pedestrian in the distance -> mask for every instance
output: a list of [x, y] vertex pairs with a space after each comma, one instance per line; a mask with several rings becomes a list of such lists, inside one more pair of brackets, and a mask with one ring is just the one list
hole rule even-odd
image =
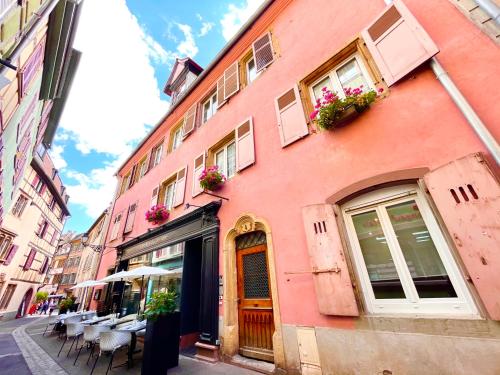
[[57, 306], [57, 303], [53, 300], [52, 299], [49, 305], [49, 316], [51, 315], [54, 310]]
[[48, 301], [45, 301], [43, 304], [42, 309], [42, 313], [45, 315], [46, 314], [49, 307], [49, 305]]

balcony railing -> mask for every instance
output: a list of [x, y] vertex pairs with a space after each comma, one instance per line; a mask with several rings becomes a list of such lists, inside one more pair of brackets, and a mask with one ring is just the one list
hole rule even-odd
[[0, 21], [2, 21], [4, 17], [9, 11], [9, 10], [17, 4], [17, 0], [0, 0]]

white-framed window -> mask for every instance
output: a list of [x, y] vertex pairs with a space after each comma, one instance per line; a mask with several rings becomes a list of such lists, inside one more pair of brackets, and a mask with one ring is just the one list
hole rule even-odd
[[208, 98], [203, 104], [202, 106], [203, 110], [202, 123], [206, 123], [217, 111], [217, 94], [216, 92]]
[[406, 185], [382, 189], [361, 196], [345, 204], [342, 209], [353, 254], [354, 261], [361, 283], [364, 298], [369, 312], [377, 314], [413, 314], [420, 315], [444, 314], [473, 317], [477, 315], [477, 310], [438, 224], [422, 193], [416, 185]]
[[159, 164], [161, 160], [162, 157], [163, 143], [161, 143], [153, 149], [151, 157], [152, 159], [151, 168], [152, 168]]
[[175, 192], [175, 187], [176, 183], [177, 182], [173, 181], [167, 185], [165, 189], [164, 206], [169, 210], [173, 207], [173, 203]]
[[325, 86], [330, 90], [337, 93], [339, 96], [344, 97], [344, 89], [350, 88], [352, 89], [362, 87], [363, 91], [366, 91], [372, 89], [376, 89], [361, 58], [358, 54], [354, 54], [339, 64], [325, 75], [320, 78], [310, 85], [311, 97], [314, 103], [315, 103], [317, 99], [322, 97], [322, 90]]
[[215, 152], [215, 165], [217, 165], [219, 170], [225, 177], [230, 178], [234, 176], [236, 172], [236, 146], [234, 141], [231, 141], [221, 148]]
[[179, 148], [182, 143], [183, 137], [183, 130], [182, 126], [180, 127], [178, 127], [174, 132], [172, 136], [173, 137], [172, 142], [172, 151], [177, 149], [178, 148]]
[[255, 62], [255, 60], [252, 56], [252, 58], [246, 62], [247, 84], [248, 83], [249, 84], [255, 80], [260, 74], [260, 72], [257, 73]]
[[143, 159], [140, 163], [139, 168], [139, 178], [142, 178], [147, 172], [147, 167], [148, 167], [147, 163], [147, 159]]

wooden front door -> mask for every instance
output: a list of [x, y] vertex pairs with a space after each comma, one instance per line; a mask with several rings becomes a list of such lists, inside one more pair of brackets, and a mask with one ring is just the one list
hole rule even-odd
[[274, 323], [271, 291], [269, 283], [269, 274], [265, 234], [261, 232], [253, 232], [237, 238], [237, 261], [238, 283], [238, 308], [239, 330], [239, 346], [241, 355], [271, 362], [274, 361], [272, 337], [274, 332]]

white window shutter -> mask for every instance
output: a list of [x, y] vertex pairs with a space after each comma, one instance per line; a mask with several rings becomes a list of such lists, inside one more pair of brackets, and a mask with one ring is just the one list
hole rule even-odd
[[173, 207], [176, 207], [182, 204], [184, 201], [185, 190], [186, 184], [187, 166], [177, 172], [175, 190], [174, 196]]
[[192, 196], [194, 197], [200, 194], [203, 190], [200, 184], [199, 178], [202, 172], [205, 168], [205, 153], [202, 153], [202, 154], [195, 158], [194, 160], [193, 179], [192, 192]]
[[359, 313], [347, 264], [334, 213], [333, 207], [328, 204], [318, 204], [304, 207], [302, 211], [311, 268], [319, 311], [321, 314], [341, 316], [359, 316]]
[[183, 136], [185, 137], [191, 133], [194, 130], [196, 121], [196, 116], [197, 104], [194, 104], [193, 106], [189, 108], [184, 117], [183, 130]]
[[241, 124], [237, 126], [235, 130], [236, 150], [236, 165], [238, 172], [245, 168], [255, 163], [255, 152], [254, 141], [253, 122], [251, 117]]
[[160, 187], [158, 186], [153, 189], [150, 203], [150, 207], [157, 205], [158, 201], [159, 191]]
[[129, 206], [125, 227], [123, 233], [127, 233], [132, 231], [135, 219], [135, 217], [137, 209], [138, 202], [135, 202]]
[[392, 85], [407, 74], [438, 53], [439, 49], [427, 33], [408, 9], [401, 0], [395, 0], [392, 4], [388, 5], [381, 15], [369, 26], [361, 32], [367, 47], [371, 53], [387, 85]]
[[224, 71], [224, 100], [229, 99], [233, 95], [238, 92], [239, 88], [239, 65], [237, 61]]
[[302, 104], [298, 87], [295, 85], [294, 87], [288, 90], [275, 99], [275, 106], [278, 123], [278, 127], [282, 148], [292, 143], [305, 136], [309, 133], [304, 111]]
[[261, 37], [254, 42], [252, 46], [253, 50], [253, 54], [257, 73], [261, 71], [272, 63], [274, 59], [274, 50], [273, 52], [271, 33], [267, 33]]
[[500, 187], [494, 174], [489, 168], [482, 154], [478, 153], [469, 155], [438, 168], [428, 173], [424, 177], [425, 184], [446, 226], [467, 271], [491, 319], [500, 321], [500, 279], [497, 274], [500, 269], [500, 254], [498, 243], [500, 236]]

